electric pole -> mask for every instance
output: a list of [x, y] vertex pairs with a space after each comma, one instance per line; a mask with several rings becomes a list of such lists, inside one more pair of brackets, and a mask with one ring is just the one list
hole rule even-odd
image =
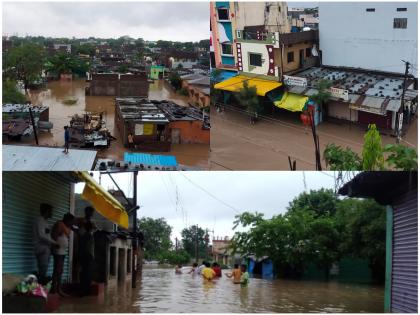
[[[137, 260], [139, 256], [138, 240], [137, 225], [137, 210], [136, 208], [133, 212], [133, 229], [132, 250], [132, 288], [136, 288], [137, 272], [138, 263]], [[133, 174], [133, 205], [136, 206], [137, 204], [137, 179], [138, 171], [134, 171]]]
[[402, 128], [403, 124], [404, 102], [405, 94], [407, 86], [407, 80], [410, 63], [407, 61], [402, 60], [405, 64], [405, 71], [403, 85], [403, 89], [401, 99], [401, 104], [396, 118], [397, 120], [397, 137], [396, 142], [399, 143], [401, 138]]
[[198, 225], [196, 225], [195, 242], [195, 251], [196, 263], [198, 263]]

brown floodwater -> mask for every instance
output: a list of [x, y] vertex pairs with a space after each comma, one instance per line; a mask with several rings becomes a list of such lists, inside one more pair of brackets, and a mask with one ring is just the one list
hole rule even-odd
[[[52, 146], [64, 146], [64, 126], [69, 124], [71, 117], [75, 114], [82, 114], [86, 111], [97, 112], [105, 112], [104, 118], [106, 121], [106, 126], [117, 140], [111, 142], [110, 148], [98, 151], [98, 158], [108, 158], [112, 159], [123, 160], [123, 155], [126, 150], [122, 144], [122, 140], [118, 131], [114, 124], [115, 106], [114, 97], [102, 96], [85, 96], [85, 88], [87, 84], [83, 78], [71, 81], [53, 81], [48, 83], [46, 89], [40, 90], [34, 90], [30, 92], [30, 99], [34, 105], [43, 105], [49, 107], [49, 114], [50, 120], [53, 124], [53, 128], [51, 132], [41, 131], [38, 136], [39, 140], [39, 145]], [[201, 169], [208, 169], [209, 145], [197, 144], [180, 144], [172, 146], [171, 152], [158, 153], [152, 152], [156, 154], [169, 155], [175, 155], [179, 164]], [[150, 84], [149, 99], [164, 100], [171, 100], [180, 105], [184, 106], [188, 106], [188, 98], [184, 96], [176, 94], [168, 83], [162, 80], [158, 80]], [[20, 143], [31, 144], [35, 144], [35, 137], [32, 135], [27, 137], [23, 137]], [[72, 105], [67, 105], [63, 102], [71, 99], [77, 102]], [[13, 143], [6, 140], [4, 143]]]
[[383, 312], [384, 298], [384, 289], [380, 286], [349, 284], [334, 282], [300, 281], [276, 279], [271, 280], [251, 278], [248, 287], [243, 288], [239, 285], [234, 284], [225, 276], [212, 282], [203, 281], [201, 277], [193, 276], [188, 274], [176, 275], [173, 269], [153, 268], [145, 267], [136, 289], [132, 289], [129, 281], [123, 285], [107, 287], [103, 298], [94, 297], [63, 299], [59, 311], [68, 313], [109, 312], [129, 313], [134, 312], [178, 313], [186, 312], [191, 313], [229, 313], [252, 312], [288, 313], [305, 312], [332, 312], [336, 313], [345, 312], [357, 313], [361, 312], [378, 313]]
[[[210, 170], [290, 170], [288, 156], [297, 163], [297, 170], [315, 170], [315, 156], [314, 143], [311, 131], [303, 126], [298, 115], [284, 115], [280, 121], [272, 121], [260, 120], [254, 125], [249, 124], [249, 117], [245, 114], [228, 109], [220, 113], [211, 108], [211, 114], [212, 120], [210, 166]], [[317, 128], [319, 138], [321, 155], [328, 143], [334, 143], [345, 148], [347, 147], [360, 154], [363, 147], [365, 128], [347, 123], [322, 122]], [[402, 143], [417, 150], [417, 119], [411, 123], [408, 133], [402, 138]], [[395, 138], [388, 135], [382, 135], [382, 145], [395, 143]], [[326, 169], [325, 162], [322, 160], [323, 168]]]

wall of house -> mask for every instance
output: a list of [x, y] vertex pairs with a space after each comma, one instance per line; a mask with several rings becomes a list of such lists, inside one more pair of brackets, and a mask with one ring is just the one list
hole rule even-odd
[[120, 75], [119, 86], [119, 92], [118, 96], [125, 97], [129, 96], [142, 97], [147, 97], [149, 90], [149, 83], [146, 75]]
[[[284, 47], [283, 64], [283, 69], [285, 74], [289, 73], [288, 72], [297, 70], [301, 68], [304, 68], [315, 65], [317, 61], [317, 57], [311, 56], [306, 58], [306, 49], [308, 48], [312, 49], [314, 43], [310, 42], [302, 43], [292, 44]], [[294, 53], [294, 61], [289, 63], [288, 60], [287, 55], [290, 51]], [[300, 59], [300, 50], [303, 50], [303, 61], [302, 66]], [[275, 63], [281, 65], [278, 59]]]
[[[322, 52], [322, 61], [324, 65], [355, 67], [385, 71], [404, 73], [406, 65], [400, 60], [405, 60], [417, 65], [418, 55], [417, 41], [418, 37], [418, 31], [417, 2], [362, 2], [356, 3], [320, 2], [319, 11], [320, 48]], [[393, 29], [394, 18], [407, 18], [407, 29]], [[398, 12], [396, 8], [407, 8], [406, 12]], [[376, 12], [367, 12], [366, 8], [374, 8]], [[414, 71], [416, 78], [418, 72]]]
[[179, 130], [180, 138], [180, 142], [183, 144], [187, 143], [194, 144], [210, 144], [210, 129], [202, 129], [203, 122], [198, 120], [196, 121], [176, 121], [170, 122], [169, 126], [170, 130]]
[[118, 74], [93, 74], [90, 83], [89, 91], [91, 96], [114, 96], [118, 95]]
[[[67, 181], [57, 173], [51, 172], [3, 172], [2, 237], [2, 272], [7, 273], [21, 275], [31, 274], [37, 270], [36, 259], [34, 253], [32, 228], [35, 218], [39, 216], [39, 208], [41, 203], [47, 203], [53, 205], [53, 216], [49, 221], [50, 229], [56, 221], [61, 220], [64, 214], [68, 212], [74, 212], [74, 200], [70, 197], [74, 190], [74, 185]], [[63, 278], [64, 283], [69, 278], [69, 256], [66, 256]], [[53, 260], [51, 256], [48, 275], [52, 275]]]
[[238, 30], [244, 30], [244, 26], [250, 26], [265, 25], [267, 31], [285, 33], [290, 32], [291, 26], [287, 18], [287, 2], [234, 2], [234, 9], [236, 24]]
[[106, 284], [113, 284], [122, 283], [131, 279], [132, 267], [132, 255], [133, 253], [131, 244], [131, 240], [117, 238], [112, 241], [108, 243], [107, 247], [108, 246], [106, 258]]
[[328, 116], [333, 118], [351, 121], [356, 122], [358, 121], [358, 111], [349, 108], [349, 103], [338, 101], [331, 100], [329, 101], [328, 102]]
[[[253, 74], [265, 75], [274, 76], [279, 76], [279, 71], [278, 67], [275, 67], [274, 54], [274, 49], [278, 47], [278, 42], [271, 44], [266, 44], [265, 42], [247, 41], [237, 43], [238, 57], [238, 68], [241, 69], [241, 62], [242, 64], [242, 72]], [[250, 66], [250, 53], [258, 54], [262, 55], [262, 66]], [[271, 73], [270, 69], [274, 70]]]

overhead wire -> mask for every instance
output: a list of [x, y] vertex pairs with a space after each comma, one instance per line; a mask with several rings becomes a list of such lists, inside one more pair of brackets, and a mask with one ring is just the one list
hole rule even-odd
[[177, 172], [182, 175], [185, 179], [198, 188], [217, 201], [229, 208], [235, 211], [235, 213], [240, 214], [240, 211], [239, 211], [234, 207], [226, 202], [217, 197], [213, 194], [187, 177], [184, 173], [180, 171], [181, 172]]

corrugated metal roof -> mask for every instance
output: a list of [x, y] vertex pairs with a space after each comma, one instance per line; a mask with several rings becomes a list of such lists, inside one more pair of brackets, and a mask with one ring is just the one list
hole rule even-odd
[[93, 150], [70, 149], [68, 154], [63, 154], [63, 148], [55, 147], [44, 147], [17, 145], [3, 145], [3, 154], [2, 152], [3, 161], [2, 165], [4, 171], [73, 171], [90, 170], [93, 168], [97, 152]]
[[363, 106], [379, 109], [381, 108], [383, 101], [384, 103], [384, 98], [370, 97], [372, 96], [366, 96], [362, 103]]
[[134, 164], [141, 164], [153, 166], [163, 166], [168, 167], [173, 166], [177, 166], [178, 164], [175, 156], [155, 155], [143, 153], [135, 153], [125, 152], [124, 155], [124, 161], [126, 162], [130, 162]]
[[386, 108], [387, 111], [398, 112], [399, 109], [401, 105], [401, 100], [399, 100], [391, 99], [388, 104]]

